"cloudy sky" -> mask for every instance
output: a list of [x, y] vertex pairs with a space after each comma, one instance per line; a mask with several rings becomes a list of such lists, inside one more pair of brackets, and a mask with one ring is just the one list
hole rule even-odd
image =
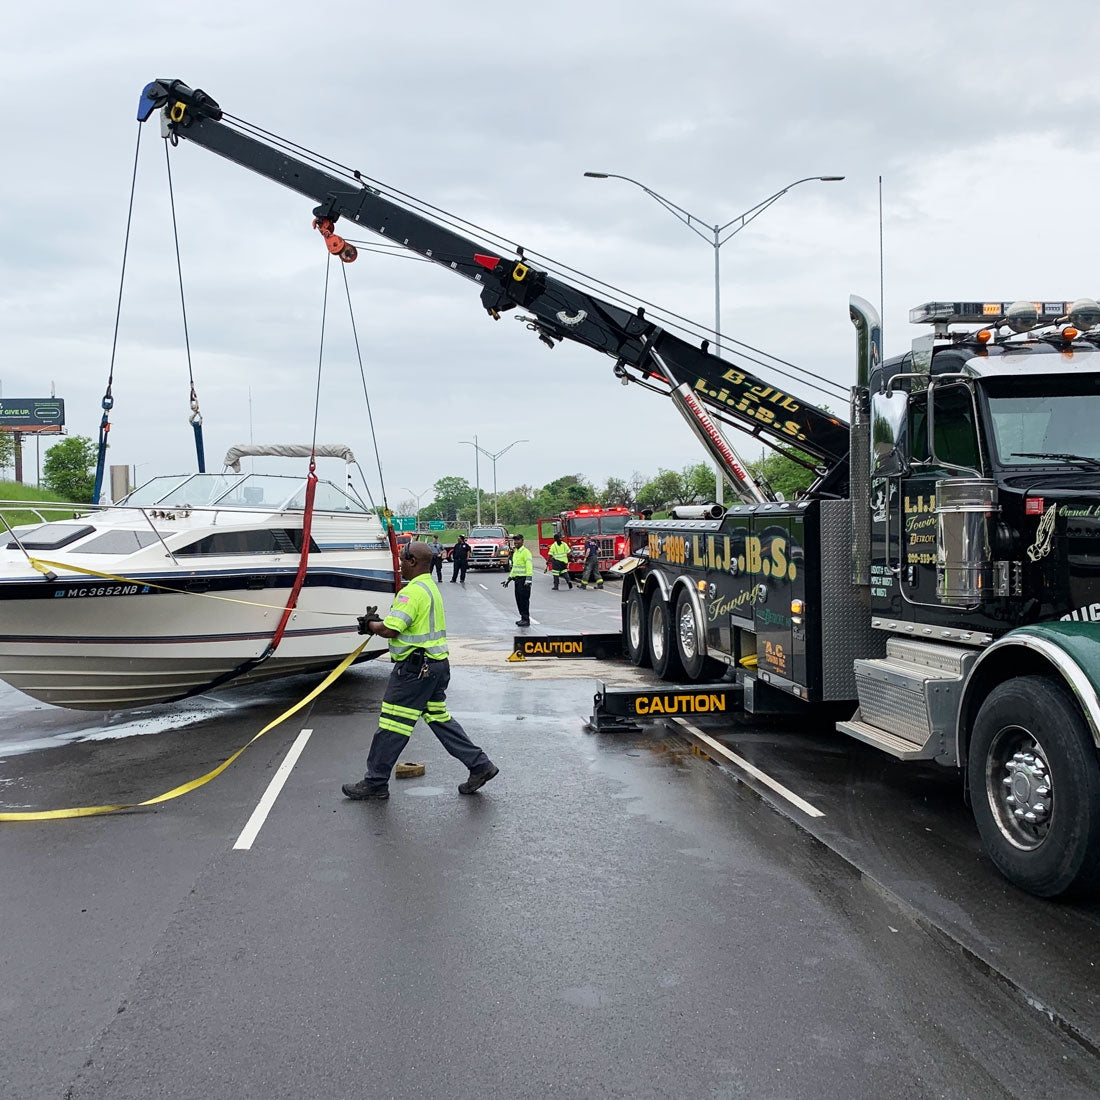
[[[0, 176], [0, 396], [65, 398], [69, 431], [95, 437], [111, 355], [141, 88], [153, 78], [178, 78], [209, 93], [229, 112], [592, 275], [710, 326], [714, 307], [714, 250], [632, 184], [583, 178], [586, 169], [632, 176], [707, 222], [724, 223], [802, 176], [845, 175], [844, 183], [802, 183], [721, 249], [723, 332], [848, 385], [856, 347], [846, 308], [850, 292], [880, 302], [879, 177], [883, 180], [885, 352], [902, 352], [914, 334], [907, 310], [930, 299], [1098, 296], [1095, 259], [1100, 83], [1094, 49], [1100, 18], [1084, 1], [901, 5], [845, 0], [764, 5], [736, 0], [592, 0], [532, 6], [430, 1], [401, 5], [333, 0], [323, 6], [196, 0], [182, 7], [45, 1], [8, 10], [0, 53], [5, 172]], [[703, 460], [700, 448], [667, 400], [614, 382], [610, 360], [578, 346], [548, 350], [510, 316], [491, 322], [470, 283], [428, 263], [365, 252], [347, 269], [389, 501], [395, 505], [449, 474], [475, 479], [473, 437], [493, 453], [522, 438], [496, 465], [500, 490], [579, 472], [598, 482]], [[171, 154], [192, 357], [211, 469], [232, 443], [309, 441], [312, 431], [326, 259], [306, 199], [184, 142]], [[110, 463], [138, 466], [138, 479], [193, 468], [187, 372], [162, 140], [154, 121], [143, 128], [114, 380]], [[349, 443], [378, 482], [342, 282], [332, 284], [320, 384], [319, 441]], [[481, 460], [481, 486], [492, 488], [492, 464]], [[24, 479], [36, 476], [32, 442]]]

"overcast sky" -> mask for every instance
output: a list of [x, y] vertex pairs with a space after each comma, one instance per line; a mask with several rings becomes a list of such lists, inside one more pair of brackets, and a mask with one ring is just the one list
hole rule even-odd
[[[800, 177], [838, 174], [844, 183], [802, 183], [722, 248], [722, 332], [849, 385], [856, 346], [846, 307], [850, 292], [880, 302], [879, 176], [884, 180], [884, 350], [898, 354], [918, 332], [906, 319], [910, 307], [931, 299], [1071, 298], [1100, 295], [1095, 260], [1100, 82], [1094, 53], [1100, 19], [1091, 3], [793, 2], [771, 6], [732, 0], [594, 0], [527, 6], [429, 0], [402, 5], [331, 0], [322, 6], [195, 0], [181, 7], [48, 1], [7, 9], [0, 59], [5, 171], [0, 176], [0, 385], [3, 397], [64, 397], [69, 431], [95, 437], [109, 368], [141, 88], [158, 76], [204, 88], [226, 111], [674, 311], [713, 325], [714, 250], [632, 184], [583, 178], [586, 169], [630, 175], [708, 222], [724, 223]], [[510, 316], [491, 322], [468, 281], [426, 263], [365, 252], [347, 269], [391, 506], [453, 474], [475, 481], [473, 437], [493, 453], [522, 438], [496, 465], [500, 490], [578, 472], [597, 482], [702, 461], [703, 452], [667, 399], [615, 383], [610, 359], [575, 345], [548, 350]], [[171, 154], [193, 362], [211, 470], [234, 443], [307, 442], [311, 439], [326, 258], [306, 199], [184, 142]], [[187, 374], [162, 142], [154, 120], [144, 126], [115, 368], [110, 463], [138, 466], [138, 479], [194, 468]], [[321, 382], [318, 441], [351, 444], [376, 488], [378, 480], [341, 282], [332, 286]], [[492, 464], [482, 459], [480, 484], [492, 489]], [[775, 379], [811, 402], [825, 398]], [[33, 440], [23, 474], [35, 479]]]

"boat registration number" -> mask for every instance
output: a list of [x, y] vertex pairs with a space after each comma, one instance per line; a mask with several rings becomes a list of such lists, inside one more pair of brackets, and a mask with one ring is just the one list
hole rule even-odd
[[126, 596], [150, 591], [149, 586], [133, 584], [125, 585], [90, 585], [77, 588], [63, 588], [55, 590], [54, 594], [55, 598], [87, 597]]

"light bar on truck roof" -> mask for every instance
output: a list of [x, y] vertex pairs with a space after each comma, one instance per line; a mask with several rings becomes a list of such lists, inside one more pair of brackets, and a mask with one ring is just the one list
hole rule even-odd
[[1017, 316], [1025, 313], [1024, 306], [1031, 307], [1025, 312], [1034, 318], [1034, 323], [1052, 323], [1068, 314], [1075, 303], [1064, 301], [1040, 301], [1019, 300], [1010, 302], [930, 302], [911, 309], [909, 315], [910, 322], [914, 324], [992, 324], [1010, 315]]

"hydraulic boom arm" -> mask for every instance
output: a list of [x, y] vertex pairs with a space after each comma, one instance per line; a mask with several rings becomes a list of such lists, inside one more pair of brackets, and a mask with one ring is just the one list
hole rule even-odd
[[[640, 308], [636, 313], [604, 301], [527, 264], [520, 249], [515, 259], [489, 253], [475, 241], [451, 230], [439, 221], [391, 200], [350, 171], [345, 179], [318, 166], [280, 140], [231, 120], [209, 96], [178, 81], [158, 79], [144, 88], [137, 116], [143, 122], [162, 107], [166, 138], [191, 141], [317, 202], [314, 215], [321, 222], [345, 218], [481, 285], [481, 302], [493, 318], [519, 305], [532, 316], [527, 320], [545, 343], [572, 340], [615, 358], [617, 374], [633, 369], [648, 383], [658, 382], [672, 391], [685, 385], [698, 400], [765, 443], [802, 449], [831, 470], [846, 460], [849, 448], [848, 425], [825, 411], [798, 400], [741, 368], [680, 338], [648, 320]], [[737, 470], [726, 472], [737, 483]]]

